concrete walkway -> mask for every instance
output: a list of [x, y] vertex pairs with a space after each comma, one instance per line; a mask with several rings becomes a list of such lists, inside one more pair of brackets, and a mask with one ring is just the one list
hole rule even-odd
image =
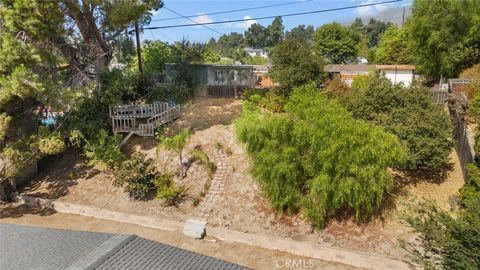
[[[408, 264], [397, 259], [376, 254], [326, 246], [317, 243], [296, 241], [280, 237], [247, 233], [215, 227], [207, 228], [207, 235], [214, 237], [227, 242], [241, 243], [274, 250], [282, 251], [301, 256], [309, 257], [321, 260], [349, 265], [361, 268], [374, 269], [415, 269]], [[146, 227], [170, 231], [181, 231], [183, 227], [183, 223], [154, 217], [140, 216], [80, 205], [49, 200], [20, 195], [17, 197], [18, 201], [34, 207], [45, 207], [53, 209], [61, 213], [74, 214], [138, 225]]]

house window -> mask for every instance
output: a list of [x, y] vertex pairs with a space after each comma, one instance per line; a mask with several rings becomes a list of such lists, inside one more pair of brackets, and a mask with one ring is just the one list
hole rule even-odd
[[223, 75], [222, 70], [216, 70], [215, 73], [215, 82], [220, 83], [224, 82], [223, 81]]

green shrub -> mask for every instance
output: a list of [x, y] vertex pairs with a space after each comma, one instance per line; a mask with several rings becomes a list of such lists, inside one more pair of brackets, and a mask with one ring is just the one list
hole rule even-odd
[[159, 177], [159, 173], [156, 168], [152, 159], [146, 159], [146, 155], [141, 153], [134, 153], [130, 158], [122, 162], [120, 166], [115, 171], [114, 185], [116, 186], [123, 187], [125, 191], [129, 193], [129, 196], [135, 199], [139, 199], [145, 196], [155, 186], [154, 181]]
[[0, 145], [4, 139], [5, 136], [12, 118], [13, 117], [9, 116], [5, 113], [0, 113]]
[[408, 149], [408, 156], [407, 161], [403, 167], [408, 170], [427, 170], [437, 172], [441, 172], [448, 167], [450, 151], [453, 144], [451, 138], [452, 130], [450, 118], [441, 106], [434, 104], [430, 91], [424, 88], [416, 87], [404, 88], [400, 86], [391, 84], [389, 80], [372, 74], [367, 77], [361, 78], [362, 83], [357, 83], [357, 78], [354, 81], [351, 93], [345, 98], [341, 99], [348, 110], [352, 112], [355, 118], [366, 120], [384, 127], [388, 131], [398, 136]]
[[350, 88], [344, 83], [340, 77], [336, 76], [335, 77], [327, 82], [326, 86], [326, 90], [331, 94], [336, 97], [341, 98], [348, 94], [350, 92]]
[[47, 155], [54, 155], [59, 154], [65, 151], [65, 144], [63, 139], [58, 135], [55, 135], [44, 138], [39, 139], [39, 149], [40, 153]]
[[277, 114], [261, 114], [258, 110], [246, 108], [240, 118], [236, 122], [237, 135], [239, 140], [246, 143], [247, 150], [253, 162], [252, 174], [258, 179], [263, 192], [275, 209], [291, 213], [303, 208], [305, 216], [317, 226], [324, 226], [326, 219], [344, 211], [353, 212], [358, 220], [367, 217], [380, 206], [385, 194], [389, 191], [392, 185], [392, 179], [386, 168], [404, 160], [405, 153], [396, 136], [384, 132], [382, 128], [352, 118], [350, 114], [335, 101], [329, 100], [311, 84], [294, 90], [285, 107], [285, 113]]
[[423, 263], [426, 269], [480, 269], [480, 169], [471, 164], [468, 167], [468, 174], [469, 178], [467, 182], [460, 192], [459, 197], [460, 205], [462, 206], [461, 210], [453, 215], [443, 210], [439, 209], [431, 203], [421, 203], [419, 208], [416, 203], [414, 211], [408, 215], [407, 220], [412, 227], [420, 233], [421, 247], [411, 246], [408, 249], [420, 263]]
[[262, 89], [258, 89], [254, 88], [252, 89], [247, 89], [243, 91], [242, 95], [245, 99], [249, 99], [250, 96], [255, 95], [265, 96], [268, 91], [269, 90]]
[[286, 100], [285, 96], [281, 93], [277, 91], [273, 90], [269, 91], [268, 91], [261, 101], [261, 106], [266, 109], [272, 112], [283, 112], [284, 106], [286, 102]]
[[216, 172], [217, 167], [215, 163], [211, 162], [209, 156], [204, 152], [200, 146], [197, 146], [191, 153], [190, 151], [191, 158], [192, 156], [193, 161], [199, 161], [207, 170], [209, 174], [209, 177], [212, 178], [214, 173]]
[[184, 186], [176, 186], [173, 180], [173, 175], [169, 173], [166, 173], [155, 179], [154, 184], [156, 191], [156, 197], [159, 199], [164, 199], [167, 204], [171, 206], [176, 205], [181, 201], [186, 194], [186, 190]]
[[183, 158], [183, 151], [185, 147], [187, 142], [191, 135], [191, 133], [189, 129], [184, 129], [179, 133], [174, 136], [164, 138], [162, 142], [158, 145], [157, 146], [157, 155], [159, 149], [162, 148], [175, 152], [178, 156], [179, 159], [180, 173], [181, 176], [184, 177], [186, 176], [186, 172], [184, 171]]
[[[84, 139], [87, 141], [94, 141], [98, 134], [99, 130], [109, 130], [109, 104], [105, 104], [94, 98], [84, 98], [69, 115], [64, 124], [64, 130], [68, 132], [70, 142], [77, 146], [83, 146]], [[80, 141], [79, 138], [83, 138]]]
[[111, 137], [106, 130], [102, 129], [98, 131], [97, 138], [93, 140], [87, 141], [85, 147], [85, 154], [89, 159], [89, 163], [92, 165], [99, 166], [106, 169], [113, 169], [119, 167], [122, 162], [125, 158], [120, 150], [119, 145], [121, 139], [120, 135], [116, 134]]
[[148, 91], [146, 97], [147, 102], [161, 101], [166, 102], [170, 102], [178, 104], [184, 104], [193, 97], [193, 92], [189, 87], [184, 84], [166, 84], [162, 85], [154, 86]]
[[474, 83], [470, 83], [467, 89], [470, 93], [466, 93], [470, 95], [471, 100], [468, 107], [468, 114], [473, 117], [473, 118], [478, 124], [480, 121], [480, 82], [472, 82]]

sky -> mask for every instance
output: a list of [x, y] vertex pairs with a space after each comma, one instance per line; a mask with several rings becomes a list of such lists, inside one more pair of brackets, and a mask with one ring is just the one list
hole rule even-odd
[[[184, 24], [194, 24], [185, 18], [169, 19], [173, 17], [179, 17], [178, 13], [185, 16], [195, 15], [190, 20], [200, 23], [260, 17], [319, 10], [386, 1], [387, 0], [283, 0], [279, 1], [269, 0], [246, 0], [242, 1], [216, 0], [164, 0], [165, 7], [154, 13], [150, 27]], [[258, 20], [212, 25], [208, 25], [210, 29], [200, 26], [169, 28], [144, 31], [141, 36], [142, 40], [159, 40], [170, 43], [184, 39], [196, 42], [206, 42], [212, 37], [217, 38], [223, 34], [234, 32], [243, 33], [252, 24], [256, 22], [266, 26], [270, 24], [273, 19]], [[342, 23], [353, 21], [357, 17], [367, 17], [372, 16], [391, 7], [395, 7], [411, 5], [413, 0], [403, 0], [402, 2], [330, 12], [297, 16], [282, 18], [286, 31], [300, 24], [318, 26], [335, 21]], [[237, 9], [252, 8], [282, 4], [281, 6], [241, 11], [232, 13], [208, 15], [208, 13], [226, 11]]]

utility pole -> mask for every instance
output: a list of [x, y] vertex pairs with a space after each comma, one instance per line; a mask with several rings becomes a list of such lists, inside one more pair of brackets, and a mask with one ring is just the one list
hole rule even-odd
[[139, 82], [140, 88], [143, 92], [144, 84], [144, 74], [142, 62], [141, 51], [140, 36], [139, 29], [139, 25], [137, 20], [135, 23], [136, 45], [137, 49], [138, 65], [140, 75]]
[[404, 25], [405, 17], [405, 7], [403, 7], [402, 23], [402, 27]]

